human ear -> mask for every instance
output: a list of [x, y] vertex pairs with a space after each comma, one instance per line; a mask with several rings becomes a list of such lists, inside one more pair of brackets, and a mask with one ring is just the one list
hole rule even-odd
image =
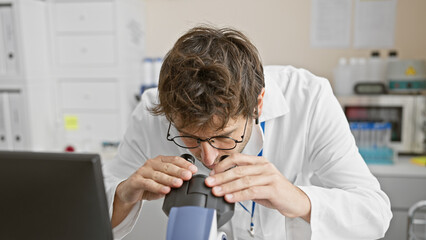
[[258, 96], [257, 101], [258, 99], [258, 103], [255, 111], [256, 115], [256, 122], [254, 123], [258, 124], [259, 122], [259, 120], [258, 119], [262, 112], [263, 107], [263, 103], [265, 91], [265, 88], [262, 88], [261, 92]]

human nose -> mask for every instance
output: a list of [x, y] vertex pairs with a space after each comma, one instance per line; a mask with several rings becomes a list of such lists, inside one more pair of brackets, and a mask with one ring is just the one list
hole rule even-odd
[[203, 141], [200, 145], [201, 151], [201, 158], [204, 164], [204, 165], [209, 166], [213, 165], [218, 156], [218, 149], [215, 148], [210, 145], [207, 141]]

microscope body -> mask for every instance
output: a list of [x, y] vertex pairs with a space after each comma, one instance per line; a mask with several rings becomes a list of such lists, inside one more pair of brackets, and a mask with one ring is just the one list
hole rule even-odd
[[[188, 181], [184, 181], [180, 188], [174, 188], [165, 197], [162, 208], [166, 215], [169, 216], [167, 231], [167, 240], [191, 239], [216, 239], [216, 236], [209, 235], [217, 233], [217, 228], [223, 225], [233, 217], [235, 204], [226, 202], [223, 197], [217, 197], [212, 194], [211, 188], [206, 186], [204, 182], [207, 175], [196, 174]], [[180, 156], [193, 163], [194, 159], [190, 154], [185, 154]], [[217, 239], [226, 240], [226, 234], [220, 232]], [[203, 234], [196, 232], [199, 230], [204, 231]], [[198, 234], [196, 237], [189, 234]], [[209, 238], [205, 237], [210, 236]]]
[[218, 232], [217, 230], [216, 209], [197, 207], [199, 206], [184, 206], [182, 207], [172, 207], [169, 214], [169, 218], [167, 228], [167, 233], [166, 240], [186, 240], [190, 239], [211, 240], [227, 240], [227, 235], [223, 232]]

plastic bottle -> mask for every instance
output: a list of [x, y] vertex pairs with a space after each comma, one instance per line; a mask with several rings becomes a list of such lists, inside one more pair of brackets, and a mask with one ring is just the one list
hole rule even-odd
[[161, 58], [156, 58], [154, 62], [154, 69], [153, 67], [154, 74], [154, 78], [152, 84], [153, 85], [157, 86], [159, 81], [159, 79], [161, 68], [163, 61], [163, 59]]
[[360, 71], [358, 69], [358, 59], [354, 57], [350, 57], [352, 58], [349, 58], [349, 66], [351, 75], [352, 85], [352, 90], [353, 92], [353, 87], [359, 80], [360, 75], [359, 73]]
[[357, 58], [357, 75], [358, 77], [356, 83], [363, 82], [365, 82], [367, 77], [366, 75], [367, 73], [367, 62], [365, 58]]
[[144, 73], [143, 75], [144, 77], [142, 83], [143, 86], [148, 86], [152, 84], [154, 78], [153, 71], [153, 59], [151, 58], [145, 58], [143, 61], [143, 69]]
[[143, 66], [144, 76], [141, 87], [140, 88], [140, 94], [141, 96], [143, 92], [150, 88], [157, 87], [158, 83], [158, 79], [156, 82], [155, 71], [155, 62], [153, 58], [145, 58], [143, 62]]
[[347, 64], [347, 59], [343, 57], [339, 59], [338, 64], [335, 68], [333, 72], [334, 76], [334, 91], [335, 95], [340, 96], [352, 95], [353, 93], [353, 89], [352, 76], [351, 67]]
[[366, 80], [366, 62], [365, 58], [354, 58], [354, 57], [349, 59], [349, 64], [351, 69], [352, 85], [352, 90], [356, 84], [367, 81]]
[[366, 78], [367, 82], [384, 83], [386, 78], [385, 67], [385, 62], [381, 59], [379, 51], [373, 51], [370, 57], [367, 62], [367, 71]]
[[396, 50], [391, 50], [388, 52], [388, 56], [386, 60], [385, 61], [384, 71], [385, 73], [385, 82], [388, 82], [389, 78], [389, 74], [388, 71], [390, 63], [399, 61], [398, 54]]

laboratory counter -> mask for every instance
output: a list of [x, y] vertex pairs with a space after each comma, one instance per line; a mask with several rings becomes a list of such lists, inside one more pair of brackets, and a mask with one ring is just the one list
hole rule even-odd
[[393, 213], [393, 217], [388, 231], [383, 239], [390, 240], [396, 240], [407, 239], [408, 209], [417, 202], [422, 200], [426, 200], [426, 168], [409, 162], [411, 157], [401, 156], [391, 165], [368, 165], [368, 166], [372, 174], [376, 176], [381, 185], [382, 190], [389, 196], [391, 203], [391, 208]]

